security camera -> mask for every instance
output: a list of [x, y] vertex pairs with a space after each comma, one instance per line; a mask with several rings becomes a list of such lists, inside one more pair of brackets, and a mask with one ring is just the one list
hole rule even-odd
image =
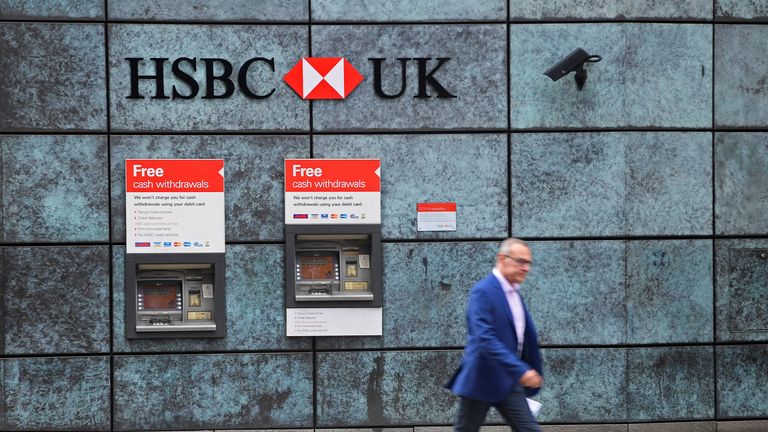
[[544, 73], [554, 81], [558, 80], [571, 72], [576, 71], [575, 78], [578, 90], [582, 90], [587, 78], [587, 73], [584, 67], [584, 63], [595, 63], [601, 61], [601, 56], [588, 54], [585, 50], [579, 47], [558, 62]]

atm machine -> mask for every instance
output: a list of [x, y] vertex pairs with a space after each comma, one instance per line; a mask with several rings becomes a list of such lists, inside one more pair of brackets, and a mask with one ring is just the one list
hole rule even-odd
[[313, 226], [287, 225], [286, 230], [286, 252], [285, 257], [287, 290], [286, 307], [351, 307], [352, 305], [364, 307], [382, 307], [381, 284], [382, 275], [381, 238], [379, 225], [331, 226]]
[[225, 336], [226, 323], [224, 274], [225, 270], [224, 254], [175, 254], [171, 256], [147, 254], [125, 254], [125, 282], [126, 338], [132, 339], [147, 338], [220, 338]]

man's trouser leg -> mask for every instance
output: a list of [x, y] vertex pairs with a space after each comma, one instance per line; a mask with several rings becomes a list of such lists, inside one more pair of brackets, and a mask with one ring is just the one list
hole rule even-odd
[[490, 402], [483, 401], [465, 397], [460, 397], [459, 408], [456, 421], [454, 425], [454, 432], [477, 432], [481, 426], [491, 405]]
[[524, 391], [521, 385], [516, 385], [508, 396], [502, 401], [494, 405], [506, 421], [508, 425], [518, 432], [541, 432], [541, 429], [529, 409]]

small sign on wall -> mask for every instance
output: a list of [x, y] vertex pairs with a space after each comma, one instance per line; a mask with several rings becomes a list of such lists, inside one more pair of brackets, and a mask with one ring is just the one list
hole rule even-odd
[[171, 159], [167, 160], [126, 160], [126, 241], [127, 253], [225, 253], [224, 168], [224, 159]]
[[455, 202], [442, 202], [438, 203], [417, 203], [417, 231], [421, 232], [432, 231], [456, 231], [456, 214], [457, 206]]

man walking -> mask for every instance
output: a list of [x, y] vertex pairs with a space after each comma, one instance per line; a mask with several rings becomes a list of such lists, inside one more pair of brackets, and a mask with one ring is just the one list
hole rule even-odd
[[467, 312], [468, 338], [462, 363], [447, 386], [460, 397], [459, 409], [454, 428], [455, 432], [474, 432], [479, 430], [491, 405], [497, 409], [510, 427], [519, 432], [540, 432], [539, 426], [528, 408], [526, 397], [535, 395], [543, 383], [541, 361], [535, 327], [519, 293], [520, 286], [525, 279], [532, 264], [532, 254], [524, 241], [510, 237], [502, 243], [496, 257], [495, 267], [487, 277], [476, 284], [471, 290]]

